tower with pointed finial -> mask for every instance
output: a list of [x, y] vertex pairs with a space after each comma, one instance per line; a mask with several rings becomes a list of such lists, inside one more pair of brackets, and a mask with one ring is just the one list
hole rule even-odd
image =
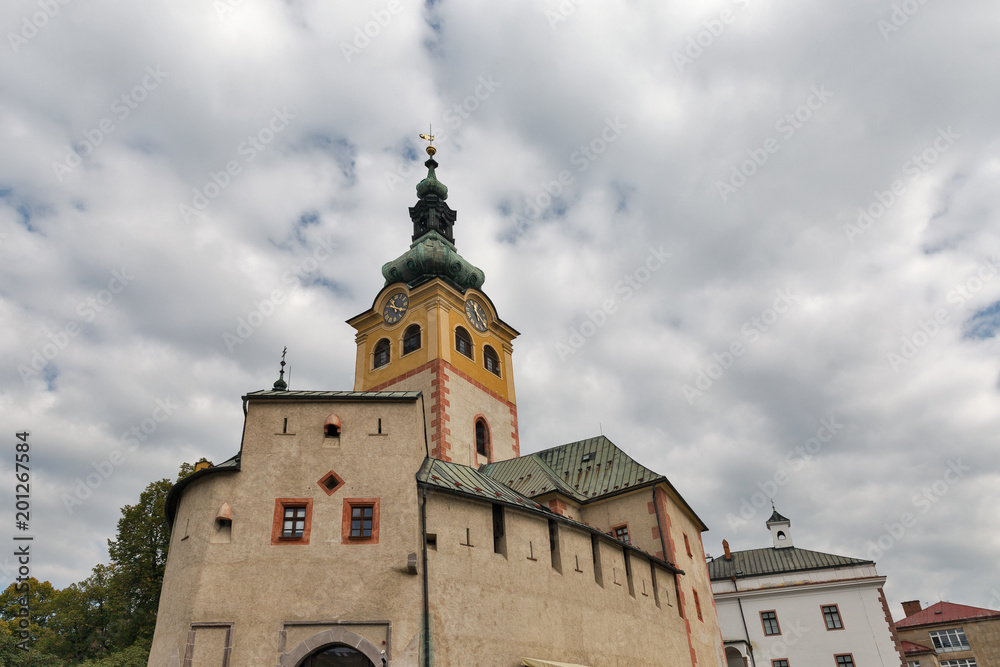
[[279, 378], [273, 385], [273, 390], [278, 391], [287, 391], [287, 384], [284, 380], [285, 366], [286, 365], [285, 358], [287, 351], [287, 347], [284, 347], [280, 364]]
[[772, 514], [766, 523], [767, 527], [771, 533], [773, 544], [775, 549], [789, 548], [794, 546], [790, 530], [790, 520], [777, 512], [772, 504]]
[[355, 390], [420, 390], [424, 395], [433, 457], [474, 467], [520, 455], [513, 376], [512, 341], [519, 333], [502, 320], [490, 298], [482, 290], [486, 275], [457, 252], [454, 229], [458, 213], [448, 205], [448, 188], [438, 178], [433, 134], [419, 135], [428, 142], [427, 176], [416, 185], [417, 203], [408, 209], [413, 231], [409, 250], [383, 266], [384, 287], [375, 298], [372, 308], [347, 321], [357, 330]]

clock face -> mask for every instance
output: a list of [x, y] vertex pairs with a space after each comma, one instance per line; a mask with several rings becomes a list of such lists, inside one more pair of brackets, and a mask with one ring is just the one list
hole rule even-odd
[[484, 333], [488, 327], [488, 321], [487, 314], [483, 306], [477, 301], [469, 298], [465, 303], [465, 311], [471, 325], [477, 330]]
[[383, 319], [386, 324], [396, 324], [403, 318], [408, 306], [408, 298], [405, 293], [399, 292], [390, 297], [383, 310]]

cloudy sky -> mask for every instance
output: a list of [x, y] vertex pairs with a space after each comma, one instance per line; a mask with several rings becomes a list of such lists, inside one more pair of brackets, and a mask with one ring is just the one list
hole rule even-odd
[[[546, 0], [439, 2], [272, 0], [9, 0], [0, 7], [0, 138], [0, 423], [11, 446], [17, 431], [31, 432], [34, 574], [61, 587], [83, 578], [106, 554], [120, 512], [151, 480], [175, 476], [181, 461], [228, 459], [240, 446], [243, 393], [271, 386], [285, 345], [295, 389], [351, 389], [355, 356], [350, 317], [369, 308], [383, 281], [379, 267], [408, 248], [414, 185], [423, 177], [421, 132], [436, 128], [440, 179], [450, 187], [458, 249], [487, 274], [484, 287], [506, 321], [519, 330], [514, 359], [523, 452], [535, 451], [602, 432], [646, 465], [667, 475], [709, 526], [706, 552], [768, 546], [769, 500], [792, 520], [796, 546], [877, 560], [895, 617], [904, 599], [1000, 607], [1000, 359], [1000, 271], [997, 47], [1000, 5], [982, 0], [777, 3], [770, 0], [605, 3]], [[0, 461], [9, 513], [0, 536], [13, 532], [13, 446]]]

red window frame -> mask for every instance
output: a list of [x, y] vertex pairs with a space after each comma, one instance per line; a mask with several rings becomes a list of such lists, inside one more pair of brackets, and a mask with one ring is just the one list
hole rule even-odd
[[[311, 522], [313, 498], [276, 498], [272, 526], [271, 545], [286, 544], [308, 545], [311, 533]], [[304, 530], [302, 536], [288, 537], [283, 537], [283, 529], [285, 509], [304, 508], [305, 512]]]
[[[611, 533], [615, 538], [627, 544], [631, 545], [630, 533], [627, 521], [626, 523], [619, 524], [611, 527]], [[624, 538], [618, 533], [621, 531]]]
[[[342, 544], [358, 545], [363, 544], [378, 544], [380, 537], [379, 529], [380, 517], [380, 498], [345, 498], [343, 502], [342, 533]], [[371, 537], [352, 537], [352, 510], [356, 507], [372, 507]]]

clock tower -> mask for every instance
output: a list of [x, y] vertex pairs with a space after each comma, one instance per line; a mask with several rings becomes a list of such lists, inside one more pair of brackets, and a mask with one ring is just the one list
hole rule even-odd
[[512, 359], [512, 341], [519, 333], [500, 319], [491, 300], [482, 290], [485, 274], [458, 254], [452, 232], [458, 214], [447, 205], [448, 188], [436, 178], [435, 147], [428, 146], [427, 177], [416, 186], [418, 202], [408, 210], [414, 227], [410, 250], [382, 267], [385, 285], [375, 298], [371, 309], [347, 321], [357, 330], [356, 391], [421, 390], [431, 457], [474, 467], [520, 456]]

